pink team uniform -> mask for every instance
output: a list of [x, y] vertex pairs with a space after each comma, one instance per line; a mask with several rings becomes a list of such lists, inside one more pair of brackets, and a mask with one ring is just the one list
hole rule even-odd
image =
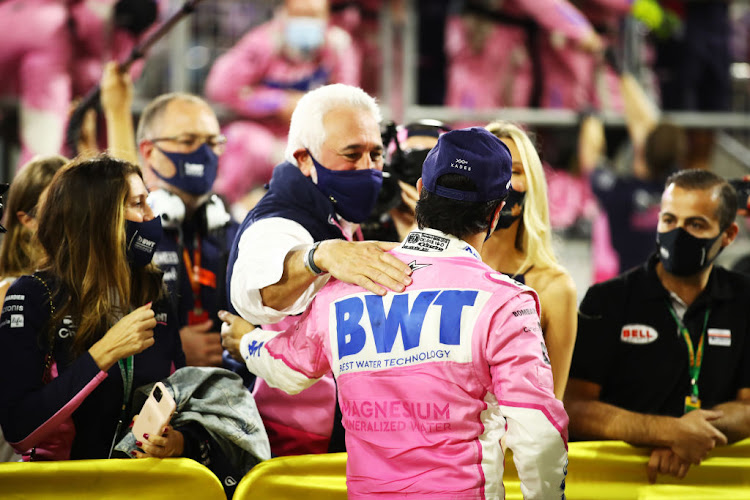
[[[446, 99], [446, 105], [471, 109], [481, 109], [497, 107], [527, 107], [530, 103], [533, 81], [531, 57], [536, 57], [528, 52], [528, 32], [522, 27], [509, 24], [492, 23], [479, 50], [471, 46], [470, 28], [460, 16], [449, 16], [446, 26], [446, 54], [449, 66]], [[585, 17], [566, 0], [510, 0], [502, 3], [500, 10], [506, 15], [535, 22], [540, 25], [542, 38], [548, 38], [550, 33], [555, 32], [574, 42], [582, 40], [592, 29]], [[543, 89], [542, 104], [548, 106], [557, 104], [556, 94], [561, 93], [560, 102], [569, 100], [564, 95], [577, 92], [570, 81], [560, 80], [553, 65], [549, 76], [547, 88]], [[542, 63], [546, 75], [546, 61]]]
[[21, 119], [20, 137], [22, 150], [19, 165], [23, 165], [36, 154], [55, 154], [61, 152], [72, 96], [82, 96], [99, 81], [104, 63], [112, 59], [123, 59], [135, 44], [135, 38], [123, 30], [117, 30], [110, 36], [111, 28], [109, 14], [117, 0], [8, 0], [0, 3], [0, 30], [4, 40], [0, 47], [0, 95], [16, 96], [20, 99]]
[[512, 449], [525, 498], [563, 498], [567, 466], [567, 416], [561, 402], [554, 397], [552, 375], [539, 322], [539, 306], [536, 293], [483, 264], [476, 250], [461, 240], [430, 229], [412, 232], [393, 254], [412, 267], [414, 283], [405, 292], [382, 297], [334, 280], [320, 291], [297, 325], [282, 333], [256, 330], [242, 337], [241, 350], [249, 369], [273, 385], [293, 393], [303, 390], [332, 370], [337, 382], [348, 451], [347, 480], [349, 498], [503, 498], [503, 452], [499, 440], [505, 436], [507, 447]]
[[278, 116], [287, 103], [288, 90], [305, 92], [329, 83], [342, 83], [357, 86], [360, 80], [360, 65], [358, 55], [348, 34], [338, 27], [330, 26], [326, 30], [325, 41], [314, 58], [293, 60], [284, 54], [284, 23], [282, 18], [275, 18], [245, 35], [237, 44], [214, 63], [206, 82], [205, 93], [208, 98], [226, 106], [246, 120], [236, 121], [223, 130], [228, 140], [226, 150], [220, 160], [218, 176], [214, 186], [215, 191], [225, 196], [233, 203], [253, 188], [269, 182], [273, 167], [282, 159], [277, 156], [278, 142], [286, 137], [289, 123]]

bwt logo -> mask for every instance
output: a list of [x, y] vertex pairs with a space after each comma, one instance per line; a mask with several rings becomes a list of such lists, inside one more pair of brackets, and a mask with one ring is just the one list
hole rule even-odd
[[461, 318], [464, 307], [470, 307], [474, 305], [478, 294], [477, 290], [432, 290], [417, 293], [410, 311], [409, 302], [410, 294], [395, 294], [388, 311], [385, 310], [384, 297], [375, 295], [355, 296], [335, 303], [336, 328], [339, 359], [359, 353], [365, 346], [367, 338], [366, 329], [361, 325], [366, 307], [369, 318], [369, 325], [373, 334], [375, 346], [378, 353], [390, 353], [400, 329], [404, 350], [409, 350], [419, 346], [424, 320], [430, 307], [440, 306], [439, 343], [446, 345], [460, 345]]
[[253, 340], [248, 346], [248, 357], [256, 356], [260, 356], [260, 351], [262, 347], [264, 344], [264, 342], [259, 342], [255, 340]]

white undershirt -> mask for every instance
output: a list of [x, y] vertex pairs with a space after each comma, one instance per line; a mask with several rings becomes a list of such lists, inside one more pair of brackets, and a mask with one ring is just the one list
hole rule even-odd
[[317, 278], [291, 306], [279, 311], [263, 305], [260, 290], [278, 282], [283, 274], [285, 258], [289, 252], [301, 249], [314, 243], [313, 237], [303, 226], [296, 222], [278, 217], [272, 217], [255, 222], [244, 231], [240, 239], [237, 258], [234, 264], [230, 287], [231, 293], [230, 299], [233, 306], [242, 317], [256, 325], [276, 323], [287, 316], [302, 313], [312, 300], [314, 296], [327, 282], [330, 275], [325, 274]]

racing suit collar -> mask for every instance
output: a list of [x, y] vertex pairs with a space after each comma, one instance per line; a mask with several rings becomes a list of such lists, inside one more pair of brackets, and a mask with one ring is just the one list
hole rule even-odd
[[465, 257], [469, 255], [481, 261], [481, 257], [478, 251], [474, 247], [462, 240], [454, 236], [435, 229], [425, 228], [410, 232], [398, 248], [401, 251], [418, 255], [426, 255], [444, 257]]

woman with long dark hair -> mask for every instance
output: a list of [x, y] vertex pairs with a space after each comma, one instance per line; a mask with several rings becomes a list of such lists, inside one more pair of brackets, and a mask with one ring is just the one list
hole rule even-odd
[[[163, 296], [162, 273], [150, 263], [153, 249], [161, 233], [161, 224], [146, 203], [147, 192], [138, 166], [103, 155], [95, 158], [75, 161], [63, 167], [54, 177], [40, 203], [37, 236], [44, 253], [36, 273], [20, 277], [8, 290], [0, 321], [0, 424], [13, 448], [38, 459], [109, 458], [115, 439], [127, 431], [133, 388], [163, 379], [185, 363], [177, 328]], [[182, 456], [186, 445], [184, 430], [168, 428], [164, 435], [150, 437], [147, 442], [137, 444], [144, 451], [137, 456]]]

